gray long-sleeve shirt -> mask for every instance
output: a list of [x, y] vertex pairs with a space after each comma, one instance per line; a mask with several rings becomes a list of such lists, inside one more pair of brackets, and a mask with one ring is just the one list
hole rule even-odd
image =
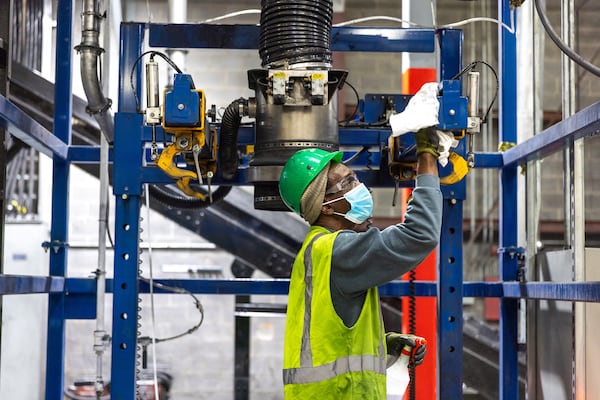
[[331, 287], [333, 304], [338, 314], [347, 326], [352, 326], [358, 318], [367, 290], [398, 278], [418, 265], [438, 244], [441, 228], [442, 206], [442, 196], [439, 187], [439, 178], [433, 175], [418, 175], [403, 222], [380, 230], [374, 227], [364, 232], [344, 231], [339, 233], [334, 242], [332, 253]]

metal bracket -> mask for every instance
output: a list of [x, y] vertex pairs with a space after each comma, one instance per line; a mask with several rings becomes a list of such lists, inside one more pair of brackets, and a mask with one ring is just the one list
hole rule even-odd
[[57, 240], [50, 241], [52, 242], [44, 241], [42, 244], [42, 246], [46, 252], [50, 248], [52, 248], [55, 254], [57, 254], [61, 248], [67, 249], [69, 246], [68, 242], [65, 242]]
[[520, 258], [525, 255], [526, 251], [526, 249], [522, 247], [513, 246], [510, 246], [506, 247], [502, 247], [498, 248], [497, 252], [500, 254], [506, 253], [512, 258], [514, 258], [516, 254], [518, 258]]

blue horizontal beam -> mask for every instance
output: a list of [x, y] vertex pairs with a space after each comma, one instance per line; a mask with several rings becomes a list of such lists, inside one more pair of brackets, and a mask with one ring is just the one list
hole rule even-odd
[[[531, 282], [527, 283], [511, 282], [464, 282], [463, 287], [463, 297], [498, 297], [521, 298], [536, 300], [554, 300], [600, 302], [600, 282]], [[268, 279], [264, 280], [250, 279], [156, 279], [155, 282], [169, 286], [183, 288], [193, 293], [216, 294], [238, 294], [242, 295], [261, 294], [288, 294], [289, 280], [285, 279]], [[414, 292], [416, 296], [432, 297], [437, 295], [437, 282], [425, 281], [416, 281], [412, 290], [408, 281], [394, 281], [379, 287], [380, 296], [407, 296]], [[67, 286], [70, 293], [82, 293], [95, 290], [95, 279], [68, 279]], [[145, 281], [140, 281], [140, 293], [149, 293], [149, 286]], [[107, 280], [107, 290], [112, 290], [112, 280]], [[154, 289], [158, 293], [168, 292], [161, 289]]]
[[3, 275], [0, 275], [0, 295], [9, 294], [22, 294], [45, 293], [58, 293], [63, 292], [65, 281], [64, 277], [42, 276]]
[[[80, 164], [95, 163], [99, 163], [100, 157], [100, 146], [75, 145], [71, 145], [68, 149], [68, 160], [74, 163]], [[109, 162], [113, 162], [113, 153], [112, 148], [109, 148]]]
[[530, 282], [525, 284], [516, 282], [502, 282], [503, 292], [503, 296], [507, 298], [517, 298], [572, 301], [585, 302], [600, 302], [600, 282]]
[[[148, 24], [149, 32], [149, 46], [154, 47], [177, 48], [251, 49], [257, 49], [259, 44], [260, 30], [260, 25], [194, 24], [160, 24], [153, 23]], [[331, 51], [391, 52], [413, 52], [432, 53], [435, 48], [435, 33], [434, 29], [417, 28], [384, 28], [362, 27], [332, 27], [331, 38]]]
[[62, 141], [36, 121], [17, 107], [3, 96], [0, 95], [0, 127], [30, 146], [36, 150], [52, 158], [54, 155], [63, 160], [67, 160], [68, 150], [68, 146]]
[[474, 156], [475, 168], [493, 168], [498, 169], [502, 168], [503, 164], [503, 160], [502, 153], [475, 153]]
[[541, 159], [551, 154], [564, 148], [569, 141], [579, 139], [583, 137], [595, 135], [600, 131], [600, 102], [597, 102], [566, 119], [554, 125], [514, 147], [507, 150], [503, 153], [503, 163], [505, 167], [510, 165], [523, 163], [528, 161]]
[[434, 51], [435, 47], [435, 31], [432, 29], [398, 28], [372, 28], [350, 27], [333, 27], [331, 35], [331, 50], [336, 51], [386, 52], [401, 52], [430, 53]]
[[[600, 282], [591, 282], [463, 282], [463, 297], [473, 297], [480, 298], [489, 297], [520, 298], [532, 300], [551, 300], [593, 302], [600, 302]], [[289, 279], [155, 279], [156, 283], [163, 285], [184, 289], [192, 293], [249, 295], [256, 294], [284, 295], [288, 293]], [[54, 293], [63, 291], [74, 297], [96, 292], [96, 280], [92, 278], [72, 278], [33, 276], [0, 275], [0, 294]], [[407, 296], [413, 293], [419, 297], [433, 297], [437, 295], [437, 282], [429, 281], [416, 281], [412, 289], [409, 281], [394, 281], [379, 287], [380, 295], [386, 297]], [[140, 281], [139, 292], [149, 293], [149, 284], [144, 281]], [[110, 294], [113, 289], [113, 279], [107, 279], [106, 289]], [[154, 288], [155, 293], [170, 293], [166, 289]]]

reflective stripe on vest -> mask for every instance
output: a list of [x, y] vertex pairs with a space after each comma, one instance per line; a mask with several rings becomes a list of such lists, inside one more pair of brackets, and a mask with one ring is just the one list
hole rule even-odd
[[312, 276], [312, 250], [314, 242], [325, 233], [320, 233], [315, 236], [306, 247], [304, 253], [304, 272], [305, 290], [304, 297], [305, 307], [300, 359], [300, 368], [289, 368], [283, 370], [283, 384], [299, 384], [312, 383], [330, 379], [345, 373], [371, 371], [378, 374], [386, 374], [386, 368], [383, 319], [379, 309], [380, 319], [380, 336], [378, 352], [379, 356], [365, 354], [338, 358], [333, 362], [313, 367], [310, 337], [313, 287]]
[[326, 364], [315, 367], [305, 368], [292, 368], [283, 370], [283, 378], [284, 384], [299, 384], [312, 383], [330, 379], [346, 373], [355, 372], [371, 371], [381, 374], [385, 374], [385, 359], [382, 363], [382, 357], [378, 357], [371, 355], [362, 355], [358, 356], [352, 356], [340, 358], [331, 363]]
[[304, 277], [306, 289], [304, 297], [305, 305], [304, 322], [302, 338], [300, 361], [302, 367], [308, 367], [312, 366], [312, 353], [310, 343], [310, 324], [312, 316], [311, 314], [312, 306], [312, 291], [313, 287], [312, 282], [312, 252], [313, 244], [317, 239], [323, 235], [323, 233], [315, 235], [315, 236], [306, 248], [304, 254], [304, 262], [305, 272]]

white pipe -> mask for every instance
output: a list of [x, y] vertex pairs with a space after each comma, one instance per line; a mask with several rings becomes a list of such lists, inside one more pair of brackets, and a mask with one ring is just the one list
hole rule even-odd
[[[122, 11], [122, 4], [120, 0], [110, 0], [107, 12], [107, 19], [103, 36], [105, 50], [102, 77], [102, 87], [103, 91], [109, 98], [118, 99], [118, 86], [119, 64], [120, 30], [120, 25], [123, 20]], [[118, 108], [115, 103], [113, 107]]]
[[187, 0], [169, 0], [169, 19], [171, 23], [183, 23], [187, 22]]
[[[187, 0], [169, 0], [169, 21], [174, 24], [187, 23], [187, 13], [188, 7]], [[183, 71], [185, 71], [186, 51], [177, 49], [169, 49], [167, 53], [172, 61]], [[169, 79], [167, 79], [168, 85], [172, 85], [172, 74], [169, 74]]]

